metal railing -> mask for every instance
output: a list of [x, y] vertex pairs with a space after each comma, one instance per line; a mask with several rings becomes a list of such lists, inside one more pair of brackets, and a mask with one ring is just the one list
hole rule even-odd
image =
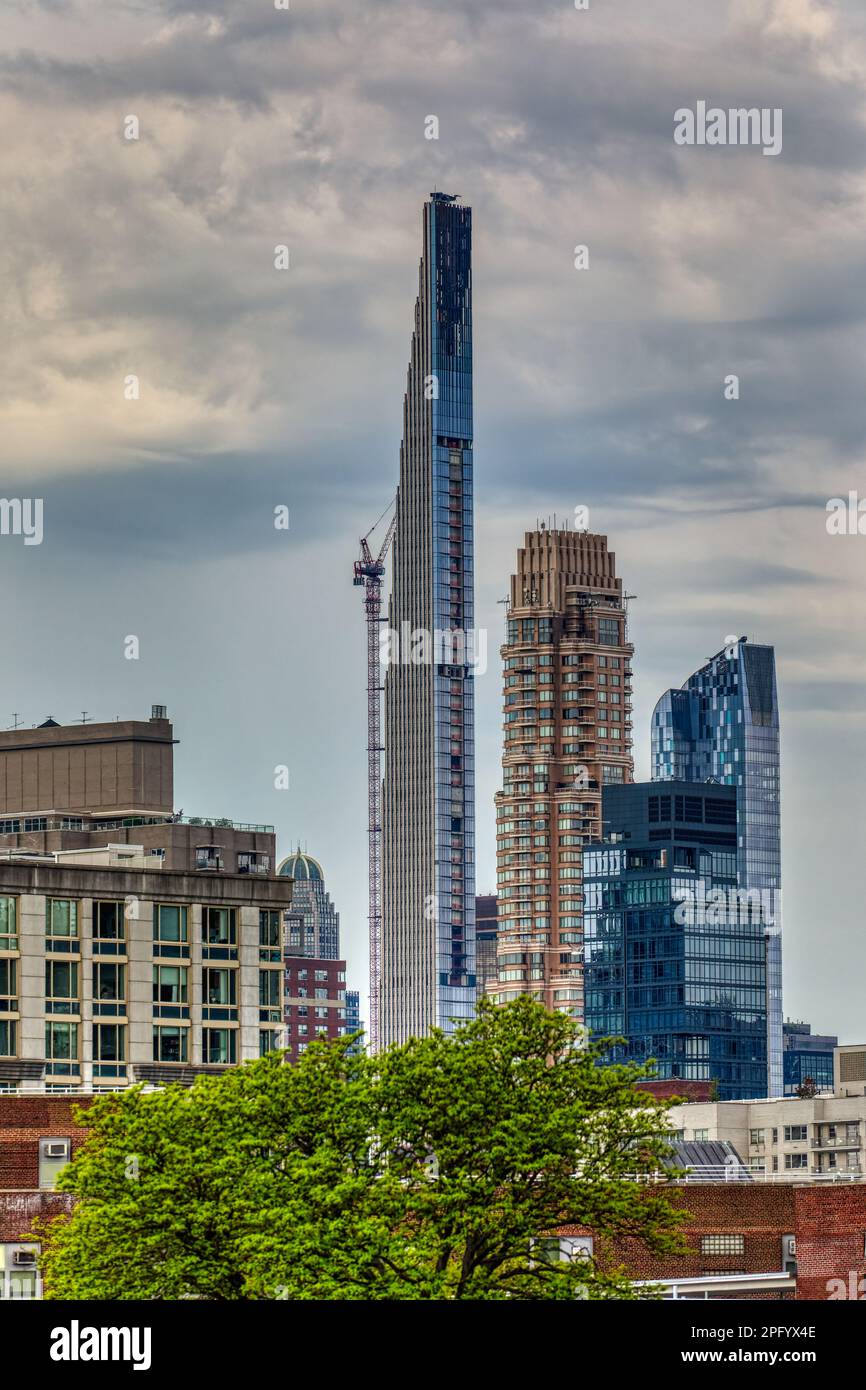
[[863, 1180], [863, 1170], [829, 1170], [825, 1172], [803, 1168], [773, 1172], [734, 1164], [724, 1165], [707, 1165], [691, 1169], [663, 1169], [623, 1174], [627, 1180], [650, 1185], [658, 1184], [679, 1185], [710, 1183], [776, 1183], [817, 1182], [832, 1183], [859, 1182]]

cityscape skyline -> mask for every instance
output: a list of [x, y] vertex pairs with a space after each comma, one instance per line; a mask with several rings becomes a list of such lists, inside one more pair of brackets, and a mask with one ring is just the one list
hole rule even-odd
[[[393, 494], [399, 431], [394, 405], [402, 384], [415, 278], [418, 205], [432, 186], [459, 189], [476, 211], [476, 611], [493, 659], [477, 682], [477, 890], [494, 886], [494, 795], [500, 777], [500, 600], [520, 537], [537, 518], [589, 506], [591, 530], [606, 534], [634, 591], [636, 779], [650, 776], [645, 734], [657, 692], [680, 683], [734, 631], [776, 646], [783, 723], [787, 1012], [853, 1042], [860, 1036], [856, 978], [866, 963], [856, 865], [865, 786], [858, 540], [826, 533], [825, 502], [860, 485], [866, 428], [858, 383], [861, 136], [851, 85], [864, 67], [864, 16], [853, 5], [731, 4], [706, 13], [625, 1], [615, 14], [568, 15], [552, 4], [479, 16], [455, 1], [432, 18], [416, 6], [372, 6], [366, 28], [336, 3], [291, 16], [291, 40], [226, 3], [204, 17], [157, 4], [149, 16], [99, 4], [18, 13], [5, 75], [21, 163], [6, 150], [16, 234], [11, 275], [25, 289], [9, 310], [18, 346], [0, 404], [10, 460], [5, 492], [45, 498], [44, 543], [0, 542], [7, 718], [110, 718], [166, 702], [184, 745], [177, 799], [190, 811], [274, 822], [284, 854], [302, 836], [321, 856], [343, 919], [345, 948], [362, 974], [366, 937], [363, 632], [346, 572], [360, 534]], [[693, 100], [695, 70], [725, 96], [785, 107], [785, 153], [675, 148], [672, 112]], [[140, 142], [125, 144], [120, 127], [127, 109], [141, 117]], [[284, 282], [273, 268], [273, 247], [286, 241], [292, 261]], [[429, 62], [445, 33], [457, 43], [446, 63]], [[725, 401], [722, 381], [739, 371], [742, 398]], [[291, 508], [290, 532], [274, 531], [273, 507]], [[424, 139], [424, 117], [440, 111], [439, 141]], [[127, 634], [142, 640], [138, 662], [122, 653]], [[142, 383], [138, 402], [123, 398], [129, 373]], [[289, 790], [273, 788], [276, 765], [289, 766]], [[589, 271], [574, 268], [574, 246], [587, 244]], [[334, 74], [327, 105], [311, 91]], [[345, 67], [346, 42], [361, 56], [352, 74]], [[545, 93], [522, 75], [546, 72]]]

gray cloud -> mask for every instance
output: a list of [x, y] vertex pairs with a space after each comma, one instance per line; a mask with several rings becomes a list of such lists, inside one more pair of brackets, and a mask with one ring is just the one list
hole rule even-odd
[[[362, 965], [365, 909], [363, 629], [350, 573], [357, 540], [393, 493], [420, 237], [420, 202], [435, 184], [474, 204], [478, 604], [495, 633], [516, 545], [537, 517], [589, 504], [593, 526], [609, 532], [635, 603], [637, 769], [646, 774], [647, 717], [661, 690], [681, 680], [734, 629], [777, 642], [784, 709], [788, 1009], [859, 1041], [859, 1000], [839, 978], [815, 981], [809, 965], [820, 881], [840, 883], [824, 933], [854, 965], [866, 963], [846, 838], [821, 837], [819, 864], [810, 863], [813, 811], [854, 826], [864, 806], [852, 743], [866, 658], [859, 622], [862, 570], [858, 540], [826, 537], [824, 501], [853, 487], [865, 491], [863, 140], [866, 17], [856, 1], [733, 0], [714, 7], [626, 0], [577, 13], [563, 0], [294, 2], [288, 15], [240, 1], [21, 4], [0, 16], [3, 199], [2, 304], [12, 351], [0, 379], [0, 426], [7, 444], [2, 492], [45, 497], [46, 543], [36, 551], [0, 541], [6, 703], [38, 717], [50, 706], [139, 713], [164, 696], [177, 720], [186, 807], [278, 822], [284, 848], [299, 835], [325, 863], [354, 957]], [[782, 106], [785, 148], [773, 161], [754, 150], [677, 149], [672, 113], [700, 97], [720, 105]], [[495, 670], [479, 683], [479, 880], [493, 883], [492, 794], [498, 782], [499, 688]], [[146, 659], [135, 668], [120, 657], [122, 634], [142, 629]], [[268, 768], [290, 761], [293, 793], [273, 793]], [[273, 532], [272, 507], [285, 501], [293, 513], [289, 536]], [[291, 271], [273, 270], [274, 246], [290, 245]], [[575, 244], [590, 246], [590, 271], [574, 271]], [[141, 140], [122, 139], [126, 114], [140, 117]], [[127, 374], [140, 376], [141, 400], [123, 400]], [[440, 116], [439, 142], [422, 137], [427, 114]], [[740, 400], [724, 400], [723, 379], [740, 376]]]

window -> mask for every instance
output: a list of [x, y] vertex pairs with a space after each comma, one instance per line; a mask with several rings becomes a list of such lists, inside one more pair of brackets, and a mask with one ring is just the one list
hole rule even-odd
[[711, 1234], [701, 1237], [701, 1255], [723, 1255], [740, 1256], [745, 1253], [745, 1243], [743, 1234]]
[[763, 1146], [764, 1142], [764, 1129], [750, 1129], [750, 1144], [753, 1146]]
[[78, 1072], [78, 1037], [79, 1027], [77, 1023], [48, 1020], [45, 1027], [45, 1042], [46, 1072], [55, 1075], [71, 1075]]
[[315, 998], [320, 999], [328, 999], [328, 992], [327, 988], [316, 988], [314, 991]]
[[204, 907], [202, 911], [202, 939], [206, 944], [227, 945], [236, 945], [236, 914], [235, 909], [212, 907]]
[[215, 1028], [205, 1028], [202, 1033], [203, 1043], [202, 1054], [204, 1063], [212, 1065], [220, 1064], [225, 1065], [235, 1064], [236, 1058], [236, 1030]]
[[187, 910], [185, 906], [161, 904], [157, 904], [154, 909], [153, 930], [153, 938], [155, 942], [174, 944], [186, 943], [188, 939], [188, 925]]
[[785, 1155], [785, 1170], [806, 1169], [808, 1166], [808, 1155], [804, 1153], [790, 1153]]
[[71, 1159], [71, 1137], [42, 1137], [38, 1143], [39, 1185], [40, 1189], [54, 1189], [59, 1174]]
[[169, 1063], [187, 1062], [188, 1058], [187, 1028], [158, 1026], [153, 1028], [153, 1053], [154, 1061]]
[[619, 621], [615, 618], [599, 618], [598, 623], [598, 641], [600, 645], [605, 645], [610, 646], [619, 644]]
[[800, 1125], [790, 1125], [784, 1127], [784, 1142], [791, 1142], [804, 1141], [807, 1137], [807, 1125], [804, 1124]]
[[259, 943], [261, 947], [278, 948], [280, 944], [280, 912], [273, 910], [261, 910], [259, 916]]
[[124, 911], [125, 905], [123, 901], [100, 902], [94, 901], [93, 906], [93, 933], [94, 941], [106, 941], [123, 942], [125, 933], [124, 928]]
[[45, 1012], [56, 1014], [73, 1014], [79, 1012], [78, 987], [78, 965], [77, 961], [47, 959], [45, 963]]
[[39, 1248], [36, 1244], [14, 1243], [0, 1244], [0, 1301], [34, 1299], [40, 1296], [40, 1289], [37, 1257]]
[[281, 1038], [280, 1030], [276, 1029], [262, 1029], [260, 1032], [260, 1046], [259, 1055], [263, 1056], [270, 1052], [281, 1049], [283, 1045]]
[[78, 903], [68, 900], [48, 899], [46, 905], [46, 934], [47, 938], [74, 939], [78, 937]]
[[204, 1005], [217, 1005], [232, 1006], [236, 1005], [236, 971], [223, 968], [206, 968], [202, 972], [202, 999]]
[[280, 1002], [280, 982], [281, 972], [277, 970], [259, 970], [259, 1001], [260, 1007], [278, 1007]]
[[8, 958], [0, 958], [0, 1011], [15, 1011], [17, 1006], [16, 996], [17, 992], [17, 964], [16, 959]]
[[15, 1020], [0, 1019], [0, 1057], [14, 1057], [16, 1053], [16, 1024]]
[[179, 1005], [187, 1003], [188, 993], [187, 979], [189, 970], [182, 966], [153, 965], [153, 1003], [158, 1004]]
[[709, 1139], [709, 1132], [707, 1128], [702, 1128], [700, 1129], [695, 1129], [693, 1133], [693, 1139], [698, 1142], [707, 1142]]
[[15, 908], [18, 898], [0, 898], [0, 951], [17, 951], [18, 945], [17, 912]]
[[99, 1012], [102, 1005], [125, 1001], [125, 965], [100, 961], [94, 961], [92, 970], [93, 984], [93, 1006], [95, 1012]]
[[[93, 1057], [94, 1063], [107, 1063], [116, 1064], [123, 1063], [125, 1058], [125, 1028], [117, 1024], [100, 1024], [93, 1025]], [[101, 1070], [98, 1074], [109, 1074]]]

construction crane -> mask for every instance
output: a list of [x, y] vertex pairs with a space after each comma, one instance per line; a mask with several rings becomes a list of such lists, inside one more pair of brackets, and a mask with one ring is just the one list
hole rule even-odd
[[385, 572], [385, 560], [394, 537], [397, 519], [396, 507], [378, 555], [374, 559], [368, 539], [390, 509], [393, 502], [360, 541], [361, 558], [355, 562], [353, 585], [364, 588], [364, 604], [367, 630], [368, 777], [369, 963], [369, 1013], [368, 1046], [373, 1053], [379, 1051], [379, 1031], [381, 963], [381, 838], [382, 834], [381, 733], [381, 690], [379, 625], [381, 620], [382, 583]]

